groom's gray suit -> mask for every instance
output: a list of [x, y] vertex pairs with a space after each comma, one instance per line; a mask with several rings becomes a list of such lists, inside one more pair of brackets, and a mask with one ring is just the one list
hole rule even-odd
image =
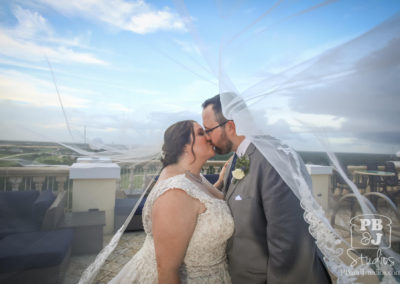
[[[297, 198], [275, 170], [252, 143], [248, 147], [246, 153], [250, 161], [249, 172], [243, 179], [230, 184], [228, 188], [223, 188], [226, 199], [233, 215], [235, 226], [235, 231], [227, 246], [227, 253], [231, 278], [234, 284], [253, 283], [330, 283], [329, 276], [317, 253], [317, 248], [314, 240], [308, 231], [308, 227], [303, 218], [303, 211]], [[226, 186], [230, 171], [226, 172], [224, 182]]]

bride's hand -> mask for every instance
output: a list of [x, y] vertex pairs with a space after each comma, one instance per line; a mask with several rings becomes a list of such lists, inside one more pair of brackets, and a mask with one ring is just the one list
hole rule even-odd
[[221, 189], [223, 185], [223, 181], [226, 170], [226, 169], [228, 165], [232, 159], [232, 157], [229, 159], [228, 159], [222, 168], [220, 174], [219, 172], [219, 177], [217, 181], [214, 185], [216, 188]]

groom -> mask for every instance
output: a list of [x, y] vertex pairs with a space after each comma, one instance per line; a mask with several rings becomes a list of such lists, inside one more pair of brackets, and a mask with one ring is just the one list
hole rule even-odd
[[308, 226], [303, 218], [303, 210], [298, 199], [267, 160], [245, 136], [237, 136], [235, 122], [224, 117], [221, 108], [220, 96], [218, 95], [203, 102], [202, 118], [206, 133], [218, 154], [225, 154], [234, 151], [236, 156], [230, 164], [241, 163], [247, 169], [243, 172], [233, 172], [233, 176], [237, 179], [232, 179], [232, 171], [228, 171], [229, 167], [233, 168], [235, 166], [228, 165], [222, 189], [232, 213], [235, 224], [235, 231], [227, 246], [227, 254], [229, 265], [229, 270], [233, 284], [252, 283], [331, 283], [327, 270], [318, 255], [315, 241], [308, 231]]

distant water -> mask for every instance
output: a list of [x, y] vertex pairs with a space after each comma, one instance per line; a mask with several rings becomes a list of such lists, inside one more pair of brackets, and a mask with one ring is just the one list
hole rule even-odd
[[[334, 153], [342, 166], [355, 165], [365, 165], [371, 162], [375, 162], [379, 165], [384, 165], [386, 161], [396, 161], [400, 159], [393, 154], [382, 154], [360, 153]], [[299, 152], [299, 153], [303, 160], [305, 164], [330, 165], [332, 165], [326, 153], [324, 152]]]

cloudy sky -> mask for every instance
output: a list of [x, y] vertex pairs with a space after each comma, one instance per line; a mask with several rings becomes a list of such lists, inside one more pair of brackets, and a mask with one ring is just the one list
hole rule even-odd
[[371, 1], [199, 1], [57, 0], [16, 0], [0, 2], [0, 139], [70, 142], [84, 142], [85, 128], [87, 141], [121, 144], [135, 144], [159, 142], [166, 127], [176, 121], [183, 119], [201, 120], [201, 102], [219, 92], [221, 81], [229, 79], [244, 97], [253, 100], [253, 110], [257, 118], [274, 133], [298, 150], [321, 150], [318, 140], [328, 141], [334, 151], [393, 153], [400, 150], [399, 82], [400, 66], [399, 0]]

